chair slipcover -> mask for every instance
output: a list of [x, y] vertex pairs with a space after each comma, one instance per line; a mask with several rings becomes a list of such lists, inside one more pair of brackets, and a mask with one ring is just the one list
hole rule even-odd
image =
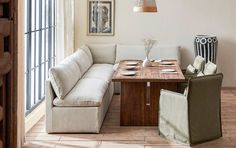
[[164, 90], [161, 91], [160, 100], [159, 123], [159, 131], [161, 135], [169, 139], [174, 139], [182, 142], [191, 144], [195, 144], [214, 139], [218, 138], [222, 136], [221, 119], [221, 88], [223, 76], [222, 74], [216, 74], [214, 75], [210, 75], [198, 77], [190, 78], [188, 85], [188, 92], [187, 96], [182, 94], [168, 91]]

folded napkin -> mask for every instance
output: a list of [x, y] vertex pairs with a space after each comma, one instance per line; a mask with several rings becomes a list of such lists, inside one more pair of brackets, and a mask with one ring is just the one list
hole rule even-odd
[[164, 72], [162, 71], [159, 73], [164, 74], [177, 74], [178, 72], [177, 71], [171, 72]]

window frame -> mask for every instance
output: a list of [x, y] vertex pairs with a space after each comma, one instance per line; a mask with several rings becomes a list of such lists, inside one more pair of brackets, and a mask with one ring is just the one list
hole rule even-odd
[[25, 111], [26, 115], [33, 111], [45, 98], [45, 82], [47, 78], [49, 68], [55, 65], [56, 55], [55, 41], [56, 21], [56, 0], [25, 0], [25, 29], [24, 33], [25, 41]]

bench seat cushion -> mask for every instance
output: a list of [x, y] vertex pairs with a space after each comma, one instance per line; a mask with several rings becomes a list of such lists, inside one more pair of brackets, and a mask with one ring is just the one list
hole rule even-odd
[[103, 97], [107, 89], [108, 85], [108, 84], [106, 81], [99, 79], [86, 78], [78, 81], [78, 82], [72, 90], [65, 96], [64, 100], [58, 99], [59, 98], [54, 99], [53, 103], [55, 106], [66, 107], [97, 107], [101, 105]]
[[83, 78], [91, 78], [100, 79], [106, 81], [108, 84], [111, 80], [114, 72], [113, 67], [113, 65], [111, 64], [96, 64], [92, 65], [90, 69], [84, 74]]

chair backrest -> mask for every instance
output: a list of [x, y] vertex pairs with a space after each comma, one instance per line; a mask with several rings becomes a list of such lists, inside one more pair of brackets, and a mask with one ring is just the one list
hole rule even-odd
[[206, 140], [209, 138], [208, 135], [215, 135], [216, 137], [222, 134], [221, 127], [220, 103], [221, 95], [221, 88], [222, 84], [223, 74], [217, 74], [213, 75], [208, 75], [206, 76], [196, 77], [189, 79], [188, 88], [188, 112], [189, 124], [190, 142], [193, 143], [197, 143], [197, 142]]

